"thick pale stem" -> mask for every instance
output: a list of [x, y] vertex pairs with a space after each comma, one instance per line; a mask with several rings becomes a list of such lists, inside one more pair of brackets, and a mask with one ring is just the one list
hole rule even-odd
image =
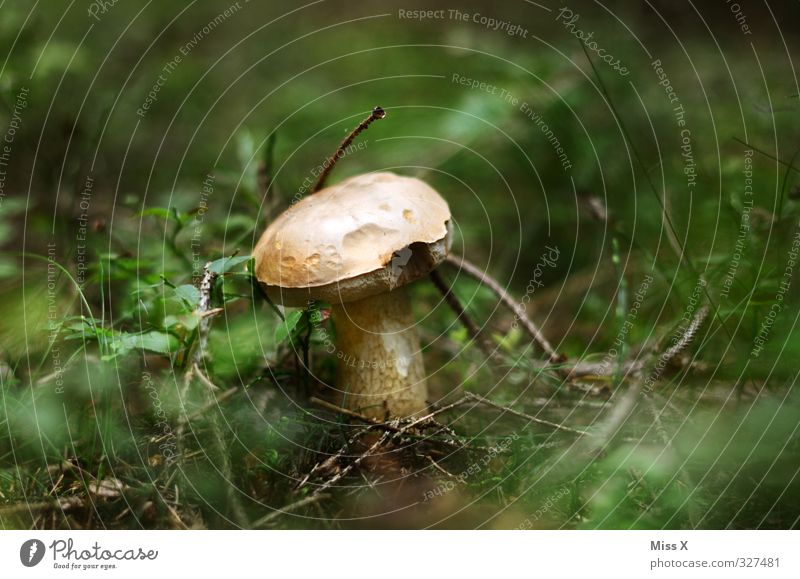
[[423, 361], [410, 304], [405, 288], [398, 289], [365, 299], [334, 306], [334, 316], [337, 334], [337, 387], [341, 393], [341, 405], [380, 420], [390, 417], [408, 417], [426, 410], [427, 391]]

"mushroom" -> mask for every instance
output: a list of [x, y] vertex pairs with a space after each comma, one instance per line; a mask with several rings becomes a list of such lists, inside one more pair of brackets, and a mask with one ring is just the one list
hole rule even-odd
[[406, 285], [428, 274], [445, 259], [451, 244], [451, 215], [447, 202], [431, 187], [418, 179], [382, 172], [356, 176], [304, 198], [285, 211], [266, 229], [254, 250], [256, 278], [271, 299], [286, 306], [305, 306], [310, 301], [319, 300], [331, 303], [337, 332], [337, 388], [342, 406], [377, 419], [411, 416], [425, 411], [427, 396], [426, 374]]

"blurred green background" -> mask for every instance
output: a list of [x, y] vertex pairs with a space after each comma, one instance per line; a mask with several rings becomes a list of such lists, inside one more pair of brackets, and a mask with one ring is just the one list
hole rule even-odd
[[[6, 130], [0, 208], [0, 520], [5, 528], [198, 527], [249, 526], [311, 491], [294, 487], [316, 464], [348, 441], [350, 424], [308, 404], [308, 397], [333, 379], [336, 360], [321, 349], [320, 329], [305, 317], [289, 329], [253, 289], [245, 259], [266, 224], [307, 188], [314, 169], [376, 104], [389, 113], [360, 137], [363, 147], [339, 163], [331, 179], [387, 169], [425, 179], [450, 202], [456, 228], [454, 251], [484, 269], [517, 299], [529, 292], [528, 313], [567, 360], [611, 361], [620, 371], [594, 380], [561, 380], [522, 331], [509, 329], [513, 316], [489, 290], [452, 268], [442, 272], [503, 359], [490, 365], [427, 282], [412, 286], [433, 399], [441, 403], [470, 391], [545, 419], [599, 432], [630, 387], [621, 370], [624, 356], [653, 365], [675, 334], [694, 296], [711, 309], [690, 344], [638, 401], [632, 416], [599, 448], [583, 449], [573, 436], [483, 408], [449, 416], [458, 436], [477, 447], [493, 448], [514, 433], [513, 444], [488, 461], [485, 452], [459, 452], [441, 461], [454, 474], [481, 463], [480, 473], [427, 501], [426, 492], [442, 488], [443, 473], [400, 448], [349, 474], [332, 495], [262, 524], [283, 527], [796, 528], [798, 440], [796, 284], [789, 269], [798, 223], [798, 105], [796, 3], [742, 3], [737, 14], [726, 3], [623, 2], [564, 4], [553, 2], [244, 2], [135, 3], [43, 2], [0, 6], [0, 113]], [[221, 274], [212, 298], [225, 312], [213, 321], [205, 373], [227, 394], [221, 402], [183, 375], [198, 333], [197, 287], [204, 263], [234, 255], [243, 259], [215, 263]], [[544, 269], [535, 293], [527, 290], [547, 245], [560, 250], [556, 265]], [[630, 326], [624, 324], [644, 278], [654, 277]], [[776, 303], [778, 313], [757, 356], [754, 348]], [[610, 53], [630, 71], [624, 76], [598, 57]], [[587, 52], [573, 31], [593, 33]]]

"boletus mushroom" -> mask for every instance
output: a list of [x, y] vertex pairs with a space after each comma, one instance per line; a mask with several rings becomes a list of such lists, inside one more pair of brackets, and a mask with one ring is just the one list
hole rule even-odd
[[255, 247], [255, 276], [272, 301], [291, 307], [304, 307], [312, 300], [330, 302], [337, 335], [337, 389], [341, 405], [374, 418], [408, 417], [425, 411], [427, 397], [426, 374], [406, 285], [427, 275], [446, 258], [451, 242], [451, 215], [447, 202], [432, 188], [418, 179], [382, 172], [353, 177], [308, 196], [293, 205], [270, 224]]

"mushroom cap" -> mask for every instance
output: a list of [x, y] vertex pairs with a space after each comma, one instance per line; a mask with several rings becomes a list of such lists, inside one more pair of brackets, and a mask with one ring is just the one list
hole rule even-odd
[[310, 299], [341, 303], [361, 299], [396, 288], [426, 275], [446, 257], [451, 241], [450, 211], [447, 202], [432, 188], [418, 179], [382, 172], [356, 176], [306, 197], [294, 204], [269, 225], [254, 249], [256, 277], [272, 299], [291, 306], [304, 305]]

